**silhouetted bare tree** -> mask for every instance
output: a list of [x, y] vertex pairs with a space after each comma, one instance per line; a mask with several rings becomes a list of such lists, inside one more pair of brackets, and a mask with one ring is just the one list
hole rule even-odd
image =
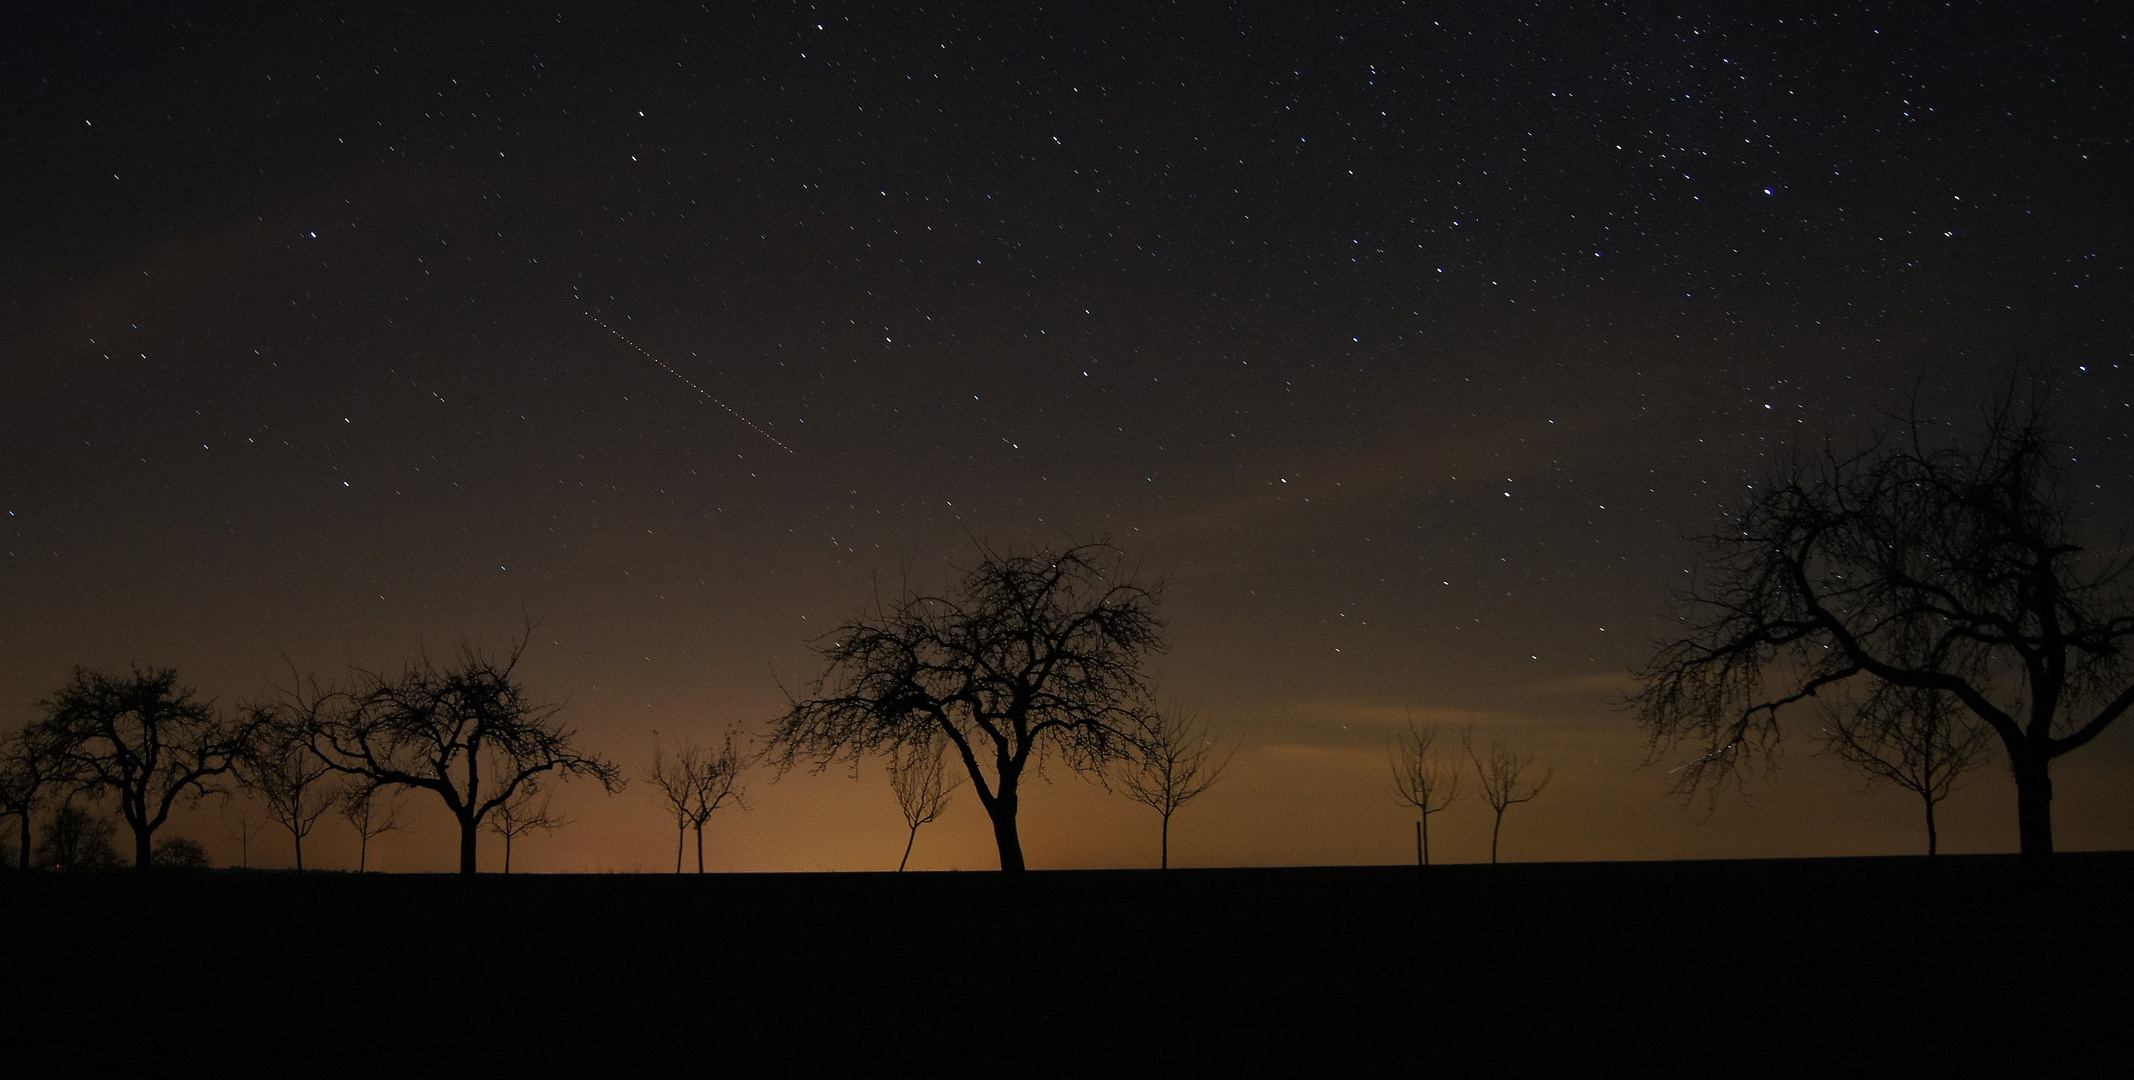
[[1491, 847], [1491, 864], [1497, 864], [1502, 820], [1508, 807], [1537, 799], [1553, 777], [1553, 768], [1546, 768], [1539, 782], [1525, 783], [1525, 774], [1535, 761], [1532, 751], [1524, 751], [1493, 736], [1486, 753], [1476, 752], [1472, 726], [1462, 730], [1462, 745], [1477, 771], [1484, 799], [1494, 812]]
[[[2077, 539], [2078, 503], [2067, 487], [2061, 447], [2048, 435], [2049, 391], [2033, 386], [2028, 400], [2006, 391], [1985, 412], [1982, 434], [1957, 445], [1916, 415], [1854, 454], [1825, 451], [1780, 465], [1704, 542], [1706, 571], [1683, 598], [1682, 632], [1637, 673], [1644, 687], [1634, 699], [1656, 758], [1689, 741], [1702, 746], [1681, 769], [1680, 791], [1716, 790], [1738, 779], [1744, 763], [1769, 757], [1780, 743], [1780, 712], [1852, 679], [1951, 695], [1998, 736], [2016, 782], [2020, 848], [2033, 867], [2049, 867], [2052, 848], [2050, 762], [2088, 743], [2134, 705], [2134, 674], [2128, 642], [2134, 631], [2127, 556], [2089, 557]], [[1858, 718], [1869, 727], [1901, 715], [1889, 711]]]
[[1919, 796], [1923, 801], [1929, 857], [1938, 854], [1937, 805], [1952, 791], [1963, 774], [1980, 764], [1990, 745], [1992, 730], [1977, 722], [1949, 695], [1883, 683], [1874, 687], [1874, 699], [1863, 703], [1824, 701], [1825, 736], [1828, 749], [1868, 775], [1869, 783], [1888, 782]]
[[938, 819], [949, 803], [951, 794], [963, 781], [962, 776], [948, 774], [944, 757], [947, 747], [945, 742], [893, 748], [887, 762], [892, 790], [909, 830], [907, 844], [898, 868], [900, 873], [905, 869], [919, 828]]
[[650, 762], [643, 776], [655, 798], [673, 818], [677, 826], [676, 873], [681, 874], [697, 776], [698, 759], [704, 751], [693, 743], [686, 744], [677, 739], [674, 753], [670, 755], [665, 748], [656, 745]]
[[62, 871], [76, 871], [114, 869], [122, 865], [112, 842], [117, 826], [107, 817], [77, 805], [70, 796], [56, 807], [46, 825], [36, 853], [36, 864]]
[[1418, 726], [1411, 718], [1404, 733], [1395, 733], [1389, 752], [1395, 798], [1417, 810], [1416, 836], [1418, 865], [1430, 865], [1430, 856], [1427, 824], [1429, 816], [1445, 809], [1457, 796], [1461, 773], [1456, 762], [1443, 761], [1432, 749], [1439, 732], [1436, 724]]
[[258, 805], [247, 793], [225, 791], [220, 812], [226, 834], [240, 843], [240, 870], [249, 870], [249, 842], [263, 831], [265, 822]]
[[181, 796], [195, 800], [218, 789], [210, 785], [229, 771], [248, 745], [251, 725], [224, 721], [209, 702], [197, 700], [190, 688], [179, 687], [174, 669], [134, 669], [131, 678], [113, 679], [91, 669], [76, 667], [70, 682], [42, 704], [47, 714], [43, 724], [62, 767], [74, 775], [80, 790], [91, 795], [114, 794], [122, 819], [134, 834], [134, 866], [143, 873], [152, 868], [152, 838]]
[[152, 855], [153, 864], [160, 870], [173, 870], [184, 871], [209, 869], [212, 864], [204, 846], [197, 841], [185, 836], [171, 836], [156, 841]]
[[571, 822], [552, 811], [552, 795], [539, 790], [536, 784], [528, 783], [498, 804], [489, 820], [489, 827], [504, 839], [503, 873], [510, 874], [513, 845], [516, 838], [534, 831], [552, 832]]
[[397, 790], [389, 791], [379, 784], [360, 777], [355, 779], [342, 790], [338, 806], [342, 815], [359, 834], [359, 873], [367, 872], [367, 851], [369, 842], [374, 838], [390, 831], [402, 831], [406, 828], [399, 822], [398, 815], [402, 807], [402, 800]]
[[779, 722], [771, 741], [782, 771], [806, 760], [820, 768], [830, 761], [946, 740], [958, 755], [991, 822], [1003, 872], [1020, 873], [1025, 865], [1017, 828], [1020, 788], [1026, 770], [1054, 754], [1069, 767], [1100, 782], [1105, 764], [1129, 755], [1147, 698], [1142, 682], [1142, 657], [1162, 647], [1153, 611], [1158, 589], [1140, 585], [1099, 545], [1081, 545], [1058, 552], [1006, 553], [980, 548], [981, 561], [949, 596], [910, 593], [832, 632], [819, 650], [828, 668]]
[[703, 842], [704, 829], [715, 812], [729, 800], [742, 811], [748, 810], [740, 783], [742, 775], [755, 758], [752, 753], [740, 747], [734, 734], [728, 732], [716, 753], [707, 752], [700, 765], [695, 797], [690, 816], [692, 829], [695, 835], [698, 872], [703, 873], [705, 868]]
[[64, 771], [64, 764], [53, 751], [48, 732], [36, 725], [29, 725], [0, 742], [0, 819], [11, 815], [17, 818], [19, 842], [16, 853], [20, 870], [31, 869], [33, 817], [51, 792], [65, 789], [74, 779]]
[[377, 784], [422, 789], [436, 794], [460, 826], [459, 872], [474, 875], [479, 833], [490, 814], [531, 781], [548, 776], [589, 776], [612, 794], [625, 783], [613, 763], [575, 748], [576, 732], [556, 722], [557, 707], [532, 700], [518, 683], [515, 673], [528, 641], [523, 636], [501, 660], [464, 646], [453, 663], [442, 667], [425, 658], [410, 663], [397, 678], [363, 671], [340, 707], [325, 712], [313, 735], [313, 749], [335, 770]]
[[698, 873], [705, 872], [703, 831], [716, 810], [730, 800], [741, 809], [747, 809], [738, 781], [753, 757], [738, 746], [734, 734], [728, 733], [717, 750], [676, 739], [671, 757], [657, 746], [646, 776], [665, 808], [674, 815], [678, 829], [676, 873], [682, 870], [683, 846], [689, 829], [695, 829]]
[[342, 790], [332, 781], [333, 769], [311, 749], [311, 735], [318, 725], [325, 699], [316, 699], [311, 708], [298, 701], [254, 707], [254, 735], [236, 767], [237, 778], [260, 797], [270, 817], [292, 835], [297, 873], [305, 870], [303, 842], [319, 819], [338, 805]]
[[1160, 869], [1168, 868], [1168, 829], [1172, 816], [1186, 803], [1214, 785], [1226, 772], [1237, 748], [1221, 752], [1206, 720], [1194, 711], [1174, 708], [1150, 710], [1142, 717], [1134, 751], [1117, 769], [1117, 779], [1126, 796], [1157, 811], [1161, 817], [1160, 844]]

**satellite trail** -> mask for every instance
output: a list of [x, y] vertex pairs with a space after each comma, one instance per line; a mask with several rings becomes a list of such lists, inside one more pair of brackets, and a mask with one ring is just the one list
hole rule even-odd
[[637, 352], [748, 427], [789, 454], [798, 454], [794, 450], [711, 394], [703, 388], [589, 312], [584, 312], [585, 316], [620, 341]]

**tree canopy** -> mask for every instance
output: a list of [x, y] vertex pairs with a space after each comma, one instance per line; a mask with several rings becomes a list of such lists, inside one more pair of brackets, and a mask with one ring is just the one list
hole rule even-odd
[[613, 793], [624, 784], [614, 764], [577, 748], [577, 732], [557, 721], [558, 707], [531, 699], [516, 676], [526, 643], [522, 638], [501, 659], [464, 646], [451, 664], [441, 665], [425, 657], [409, 663], [398, 677], [359, 671], [354, 688], [341, 694], [340, 708], [316, 709], [302, 702], [297, 710], [321, 716], [313, 732], [313, 750], [334, 769], [372, 783], [434, 792], [461, 828], [460, 873], [475, 874], [479, 833], [488, 817], [526, 785], [544, 776], [584, 776]]
[[[1719, 790], [1779, 748], [1782, 712], [1854, 680], [1949, 695], [1998, 736], [2016, 781], [2021, 851], [2041, 862], [2052, 852], [2050, 761], [2087, 744], [2134, 705], [2134, 682], [2125, 645], [2134, 632], [2125, 554], [2092, 555], [2080, 540], [2079, 504], [2069, 493], [2064, 449], [2049, 435], [2049, 393], [2037, 388], [2027, 398], [2005, 392], [1984, 411], [1982, 428], [1967, 440], [1948, 439], [1940, 426], [1912, 417], [1856, 452], [1801, 455], [1783, 465], [1728, 515], [1721, 530], [1704, 540], [1704, 571], [1682, 600], [1681, 633], [1637, 673], [1643, 687], [1633, 700], [1656, 757], [1685, 745], [1693, 748], [1679, 774], [1681, 790]], [[1871, 727], [1894, 715], [1885, 710], [1857, 717]], [[1861, 701], [1888, 700], [1869, 691]]]
[[1016, 822], [1021, 780], [1050, 756], [1099, 781], [1106, 763], [1129, 756], [1148, 705], [1143, 679], [1143, 658], [1161, 648], [1160, 623], [1153, 614], [1160, 587], [1139, 584], [1108, 547], [1086, 543], [1059, 551], [1001, 552], [981, 547], [979, 562], [952, 592], [940, 595], [911, 591], [836, 629], [818, 647], [827, 669], [777, 724], [769, 746], [781, 769], [916, 747], [940, 737], [955, 749], [991, 822], [1004, 872], [1025, 868]]
[[92, 796], [114, 794], [122, 819], [133, 833], [134, 867], [145, 872], [153, 867], [153, 837], [180, 798], [196, 799], [212, 790], [214, 779], [230, 772], [249, 744], [250, 724], [223, 719], [211, 702], [198, 699], [190, 688], [179, 686], [175, 669], [134, 668], [130, 677], [112, 677], [90, 668], [76, 667], [68, 684], [43, 703], [46, 714], [40, 735], [75, 788]]

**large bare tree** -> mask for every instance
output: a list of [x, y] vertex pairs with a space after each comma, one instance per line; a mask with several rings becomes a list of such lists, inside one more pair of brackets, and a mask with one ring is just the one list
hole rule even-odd
[[134, 668], [130, 677], [115, 678], [78, 666], [67, 684], [42, 704], [44, 733], [61, 768], [73, 776], [77, 789], [92, 796], [114, 795], [122, 819], [133, 834], [134, 866], [144, 873], [153, 867], [153, 835], [181, 799], [196, 800], [217, 790], [217, 779], [230, 772], [249, 743], [251, 723], [224, 719], [210, 702], [196, 698], [193, 689], [179, 686], [175, 670]]
[[962, 774], [949, 775], [944, 759], [947, 743], [942, 741], [893, 749], [887, 763], [892, 790], [909, 831], [906, 845], [898, 869], [900, 873], [906, 868], [919, 828], [938, 819], [948, 805], [953, 791], [962, 784]]
[[1867, 702], [1824, 701], [1824, 733], [1827, 749], [1867, 775], [1870, 785], [1887, 782], [1922, 798], [1929, 858], [1938, 854], [1937, 805], [1951, 793], [1963, 775], [1981, 763], [1988, 751], [1994, 734], [1945, 692], [1925, 691], [1883, 683], [1875, 686]]
[[461, 828], [459, 873], [476, 874], [478, 837], [488, 817], [529, 782], [551, 777], [588, 777], [613, 793], [625, 783], [613, 763], [576, 748], [577, 732], [557, 721], [558, 707], [530, 698], [516, 676], [527, 643], [523, 636], [501, 659], [464, 646], [451, 664], [439, 665], [426, 657], [410, 663], [397, 677], [362, 671], [338, 708], [324, 709], [313, 736], [313, 749], [336, 770], [372, 783], [428, 791], [436, 795]]
[[1002, 871], [1019, 874], [1026, 866], [1016, 824], [1025, 773], [1052, 757], [1101, 782], [1104, 766], [1131, 753], [1140, 718], [1147, 712], [1142, 663], [1146, 655], [1161, 648], [1160, 625], [1153, 612], [1159, 589], [1137, 583], [1108, 548], [1092, 544], [1022, 553], [980, 549], [980, 560], [954, 591], [939, 595], [912, 591], [837, 629], [818, 648], [828, 668], [778, 723], [770, 743], [782, 771], [804, 762], [820, 768], [832, 761], [946, 740], [959, 758], [992, 825]]
[[1404, 732], [1396, 732], [1388, 751], [1395, 799], [1417, 811], [1416, 833], [1418, 866], [1430, 866], [1428, 822], [1430, 816], [1446, 809], [1457, 796], [1462, 773], [1456, 761], [1445, 761], [1433, 750], [1439, 731], [1437, 724], [1419, 725], [1410, 719]]
[[[1656, 759], [1686, 744], [1692, 748], [1677, 785], [1685, 792], [1737, 783], [1746, 765], [1772, 760], [1788, 708], [1854, 681], [1946, 694], [1997, 735], [2015, 780], [2020, 848], [2032, 866], [2049, 867], [2052, 847], [2050, 762], [2087, 744], [2134, 705], [2134, 672], [2127, 647], [2134, 625], [2125, 554], [2086, 554], [2078, 529], [2080, 504], [2067, 485], [2065, 451], [2049, 434], [2049, 391], [2034, 386], [2027, 395], [2006, 391], [1985, 409], [1981, 428], [1967, 440], [1951, 438], [1948, 426], [1910, 417], [1856, 452], [1803, 454], [1776, 468], [1704, 541], [1704, 571], [1681, 599], [1680, 633], [1637, 673], [1643, 687], [1634, 700]], [[1886, 725], [1901, 713], [1860, 714], [1867, 727]]]
[[1470, 725], [1462, 731], [1462, 745], [1477, 773], [1482, 796], [1494, 813], [1491, 841], [1491, 864], [1497, 864], [1502, 821], [1509, 807], [1533, 801], [1544, 791], [1553, 777], [1553, 767], [1545, 767], [1539, 781], [1527, 781], [1526, 776], [1535, 759], [1535, 754], [1493, 735], [1486, 750], [1477, 750]]
[[1149, 711], [1142, 720], [1134, 752], [1117, 768], [1117, 781], [1122, 791], [1130, 798], [1157, 811], [1161, 815], [1159, 868], [1168, 869], [1168, 830], [1172, 817], [1182, 806], [1210, 788], [1226, 774], [1237, 747], [1221, 750], [1207, 720], [1191, 709], [1163, 708]]
[[751, 753], [738, 746], [736, 736], [729, 732], [717, 749], [676, 738], [670, 755], [664, 748], [656, 747], [645, 777], [663, 806], [674, 818], [678, 828], [676, 873], [682, 873], [684, 846], [689, 830], [695, 830], [698, 874], [705, 873], [703, 834], [708, 822], [719, 808], [729, 801], [746, 811], [740, 777], [754, 759]]

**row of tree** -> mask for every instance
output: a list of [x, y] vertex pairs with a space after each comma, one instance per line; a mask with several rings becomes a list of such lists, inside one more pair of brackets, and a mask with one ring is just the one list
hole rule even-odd
[[[1829, 746], [1874, 776], [1914, 789], [1932, 809], [1989, 741], [1999, 741], [2015, 780], [2022, 853], [2041, 865], [2052, 853], [2050, 761], [2088, 743], [2134, 705], [2134, 604], [2126, 548], [2097, 557], [2079, 543], [2078, 514], [2041, 388], [2022, 401], [2011, 391], [1987, 410], [1981, 438], [1957, 442], [1915, 415], [1857, 452], [1804, 456], [1779, 465], [1705, 542], [1706, 570], [1681, 600], [1681, 633], [1636, 673], [1643, 687], [1632, 701], [1657, 760], [1684, 744], [1702, 744], [1678, 772], [1682, 792], [1719, 792], [1779, 749], [1782, 717], [1812, 703]], [[1017, 822], [1022, 784], [1052, 761], [1123, 790], [1162, 814], [1166, 860], [1170, 817], [1228, 766], [1203, 727], [1154, 707], [1143, 664], [1161, 648], [1157, 585], [1145, 584], [1109, 548], [1094, 544], [1022, 553], [987, 550], [952, 591], [908, 591], [817, 640], [824, 668], [774, 724], [762, 755], [782, 772], [883, 756], [911, 833], [939, 816], [951, 790], [967, 779], [990, 822], [1003, 871], [1024, 869]], [[0, 792], [10, 813], [45, 787], [115, 796], [142, 868], [152, 864], [152, 838], [176, 800], [231, 772], [245, 779], [298, 841], [335, 798], [317, 787], [327, 778], [434, 793], [461, 827], [460, 870], [473, 873], [478, 833], [492, 817], [553, 827], [545, 812], [518, 802], [554, 779], [583, 776], [614, 792], [622, 782], [613, 764], [574, 748], [574, 734], [512, 680], [525, 641], [499, 661], [464, 648], [452, 664], [413, 663], [395, 677], [359, 671], [342, 687], [299, 678], [279, 697], [223, 717], [160, 670], [115, 680], [81, 669], [10, 749]], [[730, 798], [744, 757], [730, 742], [715, 752], [678, 746], [649, 772], [678, 825], [677, 870], [688, 830], [702, 826]], [[1458, 792], [1418, 729], [1395, 754], [1396, 789], [1419, 812], [1418, 845], [1427, 862], [1427, 820]], [[1495, 817], [1492, 851], [1507, 808], [1538, 797], [1547, 780], [1524, 781], [1532, 757], [1500, 743], [1480, 752], [1462, 740]]]
[[[114, 800], [134, 837], [135, 866], [182, 868], [206, 865], [205, 851], [191, 838], [156, 836], [177, 804], [219, 794], [244, 866], [259, 827], [270, 822], [290, 839], [299, 873], [306, 867], [305, 843], [321, 820], [338, 815], [358, 835], [357, 871], [365, 870], [371, 840], [402, 827], [400, 790], [434, 790], [462, 828], [463, 854], [468, 833], [482, 827], [501, 838], [507, 874], [517, 837], [564, 826], [539, 773], [586, 770], [621, 785], [603, 761], [570, 750], [571, 732], [554, 726], [546, 706], [532, 706], [510, 675], [517, 656], [493, 665], [468, 649], [446, 670], [419, 663], [391, 683], [362, 673], [340, 690], [297, 679], [302, 689], [224, 716], [165, 669], [134, 670], [128, 678], [77, 668], [68, 685], [42, 703], [46, 718], [14, 734], [0, 753], [0, 805], [19, 819], [21, 865], [87, 870], [119, 866], [113, 821], [77, 804], [77, 798]], [[1231, 754], [1220, 754], [1207, 722], [1191, 712], [1148, 711], [1137, 718], [1133, 754], [1111, 774], [1122, 792], [1158, 811], [1164, 866], [1168, 865], [1168, 826], [1176, 811], [1223, 776]], [[717, 809], [745, 806], [742, 778], [763, 757], [731, 732], [715, 747], [678, 738], [656, 748], [642, 777], [677, 828], [676, 872], [682, 872], [690, 833], [694, 832], [696, 872], [705, 871], [704, 831]], [[909, 830], [899, 870], [906, 866], [919, 828], [940, 818], [963, 779], [946, 766], [947, 740], [937, 739], [887, 755], [890, 786]], [[31, 823], [41, 802], [52, 802], [38, 843], [31, 845]]]
[[179, 683], [175, 670], [135, 668], [127, 677], [76, 667], [68, 683], [40, 705], [43, 717], [12, 735], [0, 750], [0, 812], [18, 817], [22, 866], [31, 858], [30, 822], [39, 805], [56, 796], [66, 808], [78, 797], [111, 801], [131, 836], [132, 864], [144, 871], [156, 866], [156, 835], [179, 804], [240, 787], [253, 794], [293, 840], [298, 870], [304, 867], [303, 843], [325, 815], [338, 809], [362, 836], [364, 859], [372, 837], [395, 827], [392, 810], [379, 804], [381, 793], [410, 789], [434, 794], [460, 827], [460, 871], [474, 873], [479, 835], [486, 827], [503, 835], [507, 859], [516, 836], [561, 824], [548, 810], [546, 785], [579, 776], [615, 792], [623, 783], [614, 764], [576, 747], [576, 732], [558, 722], [556, 707], [530, 699], [514, 675], [526, 643], [523, 638], [501, 659], [465, 647], [448, 663], [421, 658], [392, 675], [359, 670], [338, 687], [301, 675], [274, 698], [224, 710]]
[[[2082, 514], [2097, 503], [2069, 481], [2069, 450], [2050, 431], [2055, 394], [2049, 380], [2010, 380], [1969, 437], [1913, 408], [1852, 450], [1832, 442], [1782, 458], [1702, 542], [1703, 569], [1677, 601], [1679, 633], [1634, 673], [1642, 687], [1629, 701], [1648, 736], [1652, 762], [1691, 750], [1676, 774], [1680, 793], [1717, 795], [1780, 753], [1786, 717], [1807, 713], [1823, 746], [1866, 773], [1921, 797], [1931, 853], [1938, 845], [1934, 808], [1996, 743], [2015, 782], [2020, 851], [2040, 869], [2053, 855], [2051, 762], [2093, 741], [2134, 706], [2134, 560], [2126, 543], [2101, 551], [2087, 545]], [[1099, 547], [1020, 555], [988, 553], [951, 594], [910, 593], [836, 629], [819, 646], [826, 670], [780, 721], [771, 740], [781, 768], [824, 765], [876, 750], [923, 764], [937, 739], [954, 753], [992, 821], [1004, 871], [1023, 867], [1015, 823], [1021, 779], [1049, 756], [1099, 778], [1111, 761], [1149, 761], [1154, 721], [1141, 676], [1144, 657], [1161, 649], [1155, 587], [1142, 585]], [[1413, 729], [1394, 759], [1397, 791], [1418, 813], [1418, 846], [1427, 861], [1427, 819], [1457, 794], [1457, 774], [1429, 754], [1430, 736]], [[1507, 808], [1537, 797], [1548, 780], [1525, 781], [1532, 756], [1500, 742], [1481, 752], [1462, 739], [1494, 818], [1492, 852]], [[1196, 756], [1153, 797], [1129, 784], [1128, 791], [1165, 814], [1222, 770]]]
[[[1396, 733], [1389, 751], [1395, 799], [1417, 811], [1416, 842], [1418, 865], [1430, 865], [1428, 818], [1448, 808], [1458, 795], [1463, 772], [1457, 759], [1448, 759], [1436, 751], [1437, 725], [1418, 725], [1411, 721], [1403, 733]], [[1545, 767], [1539, 779], [1528, 779], [1535, 760], [1534, 753], [1494, 737], [1485, 750], [1477, 751], [1471, 724], [1461, 730], [1460, 739], [1465, 758], [1472, 766], [1484, 800], [1493, 812], [1490, 852], [1492, 865], [1497, 862], [1503, 818], [1508, 808], [1537, 799], [1553, 778], [1553, 767]]]

